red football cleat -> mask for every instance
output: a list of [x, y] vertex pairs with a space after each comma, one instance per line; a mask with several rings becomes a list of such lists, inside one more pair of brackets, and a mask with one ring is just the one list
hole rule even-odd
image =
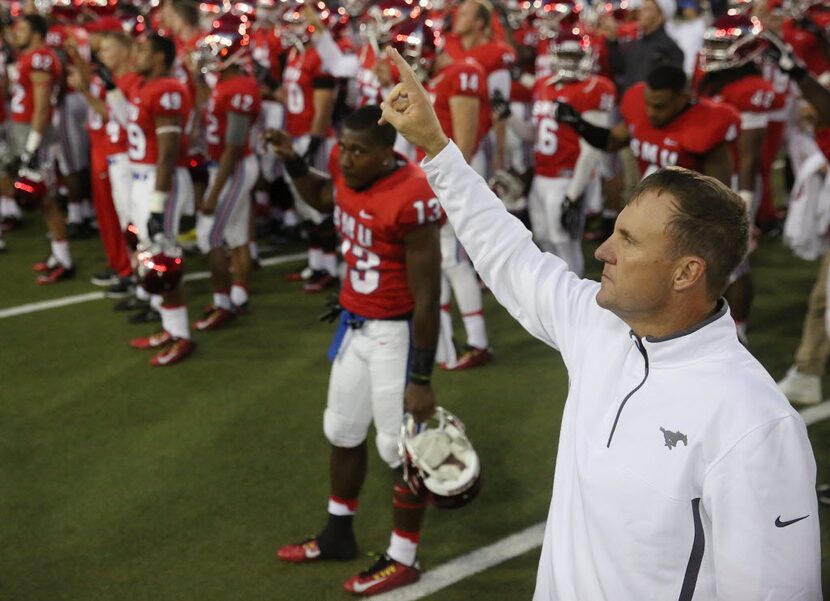
[[328, 289], [339, 285], [339, 279], [326, 272], [316, 272], [303, 286], [303, 290], [307, 293], [311, 294], [323, 292]]
[[137, 349], [158, 349], [168, 344], [172, 340], [172, 336], [167, 331], [162, 331], [148, 336], [135, 338], [130, 341], [130, 346]]
[[43, 272], [35, 279], [36, 283], [40, 285], [46, 285], [72, 278], [75, 274], [75, 269], [72, 267], [65, 267], [59, 264], [45, 272]]
[[314, 561], [322, 559], [320, 549], [316, 539], [313, 537], [299, 543], [286, 545], [280, 548], [277, 553], [278, 558], [284, 561], [294, 563], [300, 563]]
[[344, 584], [344, 590], [355, 595], [370, 596], [393, 590], [418, 581], [421, 574], [418, 564], [407, 566], [394, 560], [386, 554], [383, 554], [372, 567], [347, 580]]
[[36, 272], [41, 273], [47, 272], [53, 269], [59, 265], [59, 263], [53, 255], [49, 255], [45, 260], [36, 262], [32, 266], [32, 270]]
[[440, 367], [449, 371], [453, 371], [464, 370], [486, 364], [492, 359], [492, 354], [491, 350], [486, 348], [482, 349], [468, 346], [464, 352], [453, 365], [440, 364]]
[[168, 345], [151, 359], [151, 365], [156, 366], [165, 366], [174, 364], [184, 359], [195, 351], [195, 343], [189, 339], [181, 338], [172, 338]]
[[194, 322], [193, 327], [198, 330], [204, 331], [217, 329], [235, 319], [236, 315], [233, 311], [221, 308], [215, 307], [201, 319]]

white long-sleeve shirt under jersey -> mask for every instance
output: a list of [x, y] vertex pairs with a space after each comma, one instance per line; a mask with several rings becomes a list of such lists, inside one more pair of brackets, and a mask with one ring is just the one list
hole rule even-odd
[[531, 334], [560, 351], [569, 373], [570, 386], [562, 418], [552, 496], [537, 577], [534, 601], [641, 601], [645, 600], [814, 601], [821, 599], [819, 523], [815, 484], [815, 462], [803, 420], [786, 401], [767, 372], [738, 341], [734, 323], [723, 300], [717, 313], [694, 328], [663, 339], [637, 338], [620, 318], [596, 304], [599, 283], [577, 278], [557, 256], [538, 251], [525, 227], [507, 212], [482, 179], [467, 164], [452, 141], [437, 157], [421, 163], [458, 237], [478, 272], [499, 301]]

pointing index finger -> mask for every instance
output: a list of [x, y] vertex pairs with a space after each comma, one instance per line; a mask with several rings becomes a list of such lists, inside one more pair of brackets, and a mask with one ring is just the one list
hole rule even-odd
[[389, 45], [386, 49], [386, 54], [396, 65], [400, 73], [402, 81], [409, 85], [419, 86], [419, 83], [412, 69], [395, 48]]

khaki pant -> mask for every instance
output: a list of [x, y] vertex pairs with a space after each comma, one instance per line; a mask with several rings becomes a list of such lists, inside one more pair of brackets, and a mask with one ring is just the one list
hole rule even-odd
[[801, 340], [795, 356], [795, 363], [798, 371], [807, 374], [819, 376], [823, 376], [827, 358], [830, 353], [830, 340], [828, 336], [825, 319], [825, 312], [827, 305], [827, 272], [830, 267], [830, 252], [827, 252], [823, 257], [816, 282], [811, 292], [802, 332]]

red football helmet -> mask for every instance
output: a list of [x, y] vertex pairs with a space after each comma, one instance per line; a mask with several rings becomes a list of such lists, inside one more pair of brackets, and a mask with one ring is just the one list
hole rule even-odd
[[18, 176], [13, 185], [14, 191], [14, 198], [21, 207], [25, 209], [34, 209], [39, 207], [43, 199], [47, 193], [47, 187], [44, 181], [43, 175], [37, 169], [22, 168]]
[[558, 31], [576, 26], [579, 22], [582, 10], [582, 4], [577, 0], [539, 0], [534, 3], [537, 29], [541, 39], [548, 39], [553, 37]]
[[700, 66], [702, 70], [707, 72], [724, 70], [740, 67], [759, 57], [770, 44], [760, 36], [764, 28], [756, 17], [750, 17], [746, 15], [728, 15], [716, 19], [710, 27], [705, 31], [703, 45], [700, 52]]
[[149, 294], [161, 294], [171, 291], [177, 286], [183, 275], [183, 253], [181, 248], [174, 243], [168, 241], [162, 236], [158, 236], [155, 240], [148, 244], [139, 246], [137, 256], [137, 270], [138, 282]]
[[754, 0], [728, 0], [727, 5], [727, 15], [752, 15]]
[[398, 449], [403, 468], [403, 478], [414, 494], [423, 495], [438, 508], [452, 509], [464, 506], [477, 496], [481, 488], [480, 465], [479, 457], [466, 434], [464, 425], [458, 418], [442, 407], [436, 407], [434, 416], [426, 422], [419, 423], [409, 414], [405, 415], [399, 436]]
[[390, 31], [389, 42], [402, 56], [422, 80], [427, 78], [430, 73], [435, 60], [438, 43], [436, 32], [422, 20], [409, 19], [400, 23]]
[[555, 34], [550, 40], [549, 44], [551, 60], [550, 67], [551, 71], [557, 79], [572, 81], [582, 81], [594, 73], [597, 59], [590, 37], [576, 29], [564, 29]]
[[250, 37], [244, 27], [240, 25], [234, 30], [215, 29], [210, 33], [201, 38], [197, 43], [194, 55], [195, 61], [201, 73], [205, 74], [223, 70], [232, 65], [239, 64], [247, 59], [250, 53]]

